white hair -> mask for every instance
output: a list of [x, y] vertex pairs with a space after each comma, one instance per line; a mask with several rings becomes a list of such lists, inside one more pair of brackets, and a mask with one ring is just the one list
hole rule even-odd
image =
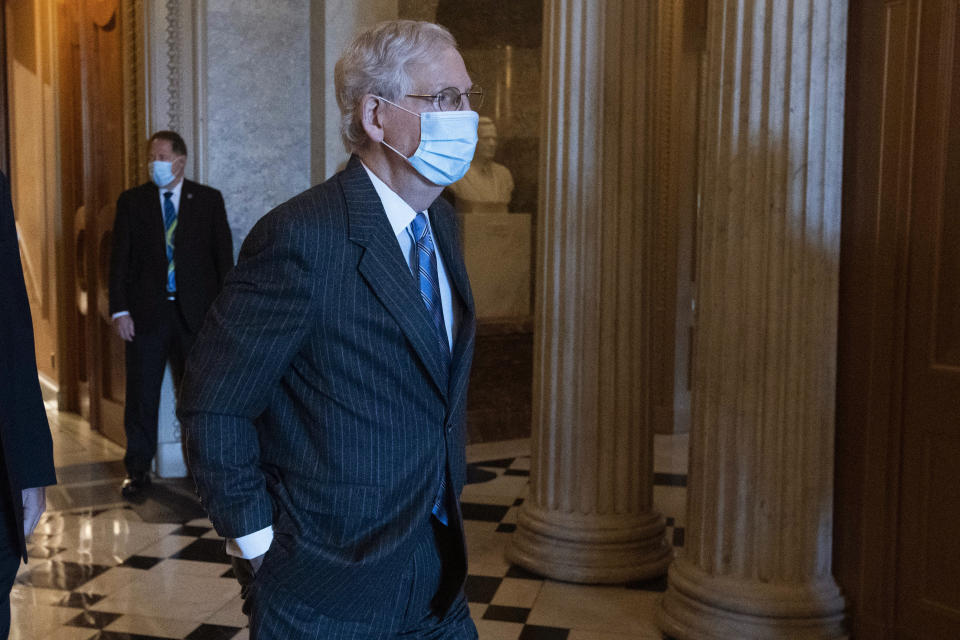
[[362, 123], [361, 103], [364, 96], [370, 94], [395, 101], [412, 90], [409, 70], [411, 66], [425, 63], [437, 56], [439, 47], [456, 47], [456, 41], [446, 28], [432, 23], [407, 20], [395, 20], [380, 23], [358, 34], [346, 48], [336, 64], [334, 73], [336, 96], [341, 115], [340, 124], [341, 137], [348, 151], [353, 152], [362, 147], [368, 139]]

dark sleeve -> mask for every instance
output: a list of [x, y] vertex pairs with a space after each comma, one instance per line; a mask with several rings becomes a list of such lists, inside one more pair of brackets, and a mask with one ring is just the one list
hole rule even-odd
[[2, 323], [0, 330], [0, 353], [2, 372], [0, 376], [2, 405], [0, 409], [3, 449], [12, 485], [18, 489], [50, 485], [56, 483], [51, 436], [40, 389], [36, 364], [33, 327], [21, 262], [9, 186], [6, 176], [0, 173], [0, 271], [3, 275], [0, 279], [0, 316]]
[[127, 284], [130, 265], [130, 236], [131, 196], [130, 192], [125, 192], [117, 199], [116, 212], [112, 233], [112, 244], [110, 260], [109, 289], [109, 311], [111, 315], [118, 312], [130, 310], [128, 297]]
[[214, 218], [213, 223], [215, 262], [218, 272], [218, 290], [222, 288], [227, 275], [234, 265], [233, 258], [233, 249], [232, 234], [230, 229], [222, 195], [219, 191], [215, 191], [215, 205], [213, 209]]
[[272, 505], [259, 464], [259, 439], [254, 420], [261, 414], [309, 330], [310, 307], [317, 279], [311, 275], [318, 251], [315, 236], [311, 239], [301, 217], [288, 206], [267, 215], [254, 227], [244, 243], [237, 266], [228, 275], [225, 286], [208, 313], [187, 363], [178, 410], [186, 444], [188, 463], [203, 504], [219, 534], [233, 539], [272, 525]]

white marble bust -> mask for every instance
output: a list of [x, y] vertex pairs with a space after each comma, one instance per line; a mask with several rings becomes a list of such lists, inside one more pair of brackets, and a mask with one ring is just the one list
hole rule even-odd
[[461, 180], [449, 186], [456, 199], [456, 208], [461, 213], [504, 213], [508, 211], [508, 205], [511, 200], [514, 184], [510, 171], [503, 165], [493, 161], [497, 143], [497, 132], [495, 124], [491, 118], [482, 115], [479, 120], [477, 149], [469, 170]]

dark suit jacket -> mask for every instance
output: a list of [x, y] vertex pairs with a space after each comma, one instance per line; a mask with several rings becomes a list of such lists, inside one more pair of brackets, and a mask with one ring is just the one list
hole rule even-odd
[[9, 185], [7, 177], [0, 172], [0, 301], [0, 425], [0, 440], [2, 444], [3, 466], [6, 470], [6, 485], [14, 513], [3, 514], [15, 522], [22, 556], [26, 559], [22, 520], [22, 489], [56, 484], [51, 436], [42, 399], [36, 366], [33, 328], [21, 263]]
[[[122, 193], [118, 199], [113, 234], [110, 276], [110, 313], [129, 311], [135, 323], [135, 330], [149, 330], [154, 324], [166, 299], [167, 263], [163, 221], [159, 190], [151, 181]], [[209, 307], [221, 288], [227, 273], [233, 265], [233, 245], [222, 196], [218, 190], [185, 179], [182, 188], [174, 240], [174, 255], [177, 290], [181, 311], [191, 331], [198, 332]]]
[[[204, 504], [219, 534], [235, 539], [273, 524], [276, 536], [256, 580], [287, 590], [335, 618], [361, 620], [386, 606], [409, 559], [416, 536], [428, 534], [441, 461], [446, 457], [456, 496], [465, 481], [465, 405], [475, 326], [473, 301], [458, 241], [454, 211], [440, 198], [429, 209], [435, 241], [448, 267], [453, 293], [464, 312], [449, 366], [445, 364], [428, 313], [375, 190], [356, 156], [343, 172], [278, 207], [258, 222], [243, 245], [239, 262], [215, 303], [188, 362], [179, 411], [187, 441], [189, 464]], [[461, 543], [455, 557], [447, 558], [456, 573], [446, 597], [451, 601], [462, 585], [467, 567], [458, 505], [451, 514], [451, 526]]]

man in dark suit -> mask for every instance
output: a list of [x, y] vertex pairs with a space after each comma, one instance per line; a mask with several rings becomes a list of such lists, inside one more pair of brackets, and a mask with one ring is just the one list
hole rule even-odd
[[465, 480], [465, 404], [474, 340], [474, 309], [452, 208], [437, 196], [468, 169], [476, 143], [478, 97], [451, 35], [432, 24], [394, 20], [360, 34], [345, 51], [334, 70], [344, 141], [353, 154], [345, 170], [275, 209], [258, 222], [245, 241], [237, 265], [213, 307], [189, 360], [179, 412], [186, 436], [188, 461], [202, 500], [218, 532], [225, 537], [245, 593], [252, 638], [477, 638], [462, 589], [466, 574], [466, 550], [458, 497]]
[[0, 511], [3, 517], [3, 530], [0, 534], [0, 638], [7, 638], [10, 626], [9, 596], [21, 559], [27, 560], [25, 538], [31, 534], [45, 508], [45, 486], [56, 484], [51, 436], [40, 390], [34, 350], [34, 338], [30, 309], [22, 269], [9, 184], [5, 175], [0, 173], [0, 298], [0, 393], [0, 443], [2, 450], [0, 457]]
[[157, 447], [158, 408], [165, 365], [169, 359], [175, 385], [179, 389], [184, 363], [207, 312], [233, 264], [232, 240], [221, 192], [183, 178], [188, 150], [182, 138], [173, 131], [158, 131], [149, 140], [149, 166], [151, 181], [122, 193], [117, 202], [110, 270], [110, 310], [117, 333], [126, 343], [126, 398], [124, 422], [127, 445], [124, 461], [128, 474], [120, 490], [127, 499], [137, 498], [150, 483], [149, 469]]

